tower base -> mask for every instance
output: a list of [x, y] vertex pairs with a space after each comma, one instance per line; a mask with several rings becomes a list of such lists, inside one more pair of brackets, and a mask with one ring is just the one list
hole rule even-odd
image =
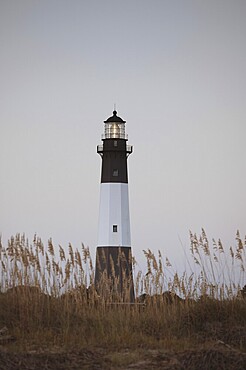
[[134, 303], [134, 289], [132, 269], [132, 260], [131, 247], [97, 247], [96, 258], [95, 285], [98, 295], [108, 301], [117, 302]]

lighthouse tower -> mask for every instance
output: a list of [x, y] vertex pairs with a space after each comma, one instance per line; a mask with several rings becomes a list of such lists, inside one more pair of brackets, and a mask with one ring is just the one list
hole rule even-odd
[[114, 110], [113, 115], [104, 122], [104, 133], [102, 137], [103, 144], [97, 146], [97, 153], [102, 157], [99, 216], [98, 235], [98, 243], [96, 257], [95, 286], [99, 294], [107, 299], [109, 297], [118, 300], [132, 302], [134, 299], [134, 293], [132, 273], [131, 239], [130, 230], [128, 183], [127, 158], [132, 153], [133, 147], [127, 144], [128, 137], [125, 132], [125, 121], [116, 114], [118, 113]]

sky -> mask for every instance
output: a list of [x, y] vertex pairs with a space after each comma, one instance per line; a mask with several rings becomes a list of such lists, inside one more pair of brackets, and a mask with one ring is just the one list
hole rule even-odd
[[242, 0], [102, 0], [0, 0], [0, 231], [4, 244], [13, 235], [24, 232], [31, 241], [36, 232], [45, 243], [51, 237], [55, 245], [80, 247], [82, 242], [89, 247], [94, 258], [97, 242], [101, 160], [95, 149], [101, 142], [104, 120], [111, 116], [115, 105], [119, 115], [125, 120], [130, 145], [134, 145], [134, 151], [128, 160], [128, 165], [132, 250], [141, 268], [145, 268], [142, 249], [160, 250], [169, 257], [174, 267], [182, 270], [185, 264], [184, 250], [189, 253], [189, 230], [199, 234], [204, 227], [210, 240], [221, 238], [224, 247], [234, 246], [237, 228], [243, 238], [246, 233], [246, 69], [246, 2]]

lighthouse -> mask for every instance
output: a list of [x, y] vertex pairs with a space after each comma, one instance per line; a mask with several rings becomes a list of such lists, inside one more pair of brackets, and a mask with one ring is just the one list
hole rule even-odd
[[133, 147], [127, 144], [128, 138], [125, 129], [125, 121], [117, 115], [117, 111], [113, 110], [113, 115], [104, 122], [104, 132], [102, 136], [102, 144], [97, 146], [97, 152], [102, 159], [100, 193], [99, 220], [98, 227], [98, 240], [96, 256], [95, 285], [99, 295], [107, 299], [111, 299], [124, 302], [134, 302], [134, 293], [132, 271], [131, 237], [130, 232], [129, 198], [128, 191], [128, 177], [127, 162], [128, 156], [133, 152]]

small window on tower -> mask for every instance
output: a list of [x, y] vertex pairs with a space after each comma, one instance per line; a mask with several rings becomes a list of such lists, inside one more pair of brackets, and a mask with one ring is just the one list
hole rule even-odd
[[118, 142], [116, 141], [118, 140], [114, 140], [114, 147], [117, 147]]
[[118, 169], [114, 169], [113, 172], [113, 176], [116, 177], [118, 176]]
[[117, 225], [113, 225], [113, 232], [117, 232]]

